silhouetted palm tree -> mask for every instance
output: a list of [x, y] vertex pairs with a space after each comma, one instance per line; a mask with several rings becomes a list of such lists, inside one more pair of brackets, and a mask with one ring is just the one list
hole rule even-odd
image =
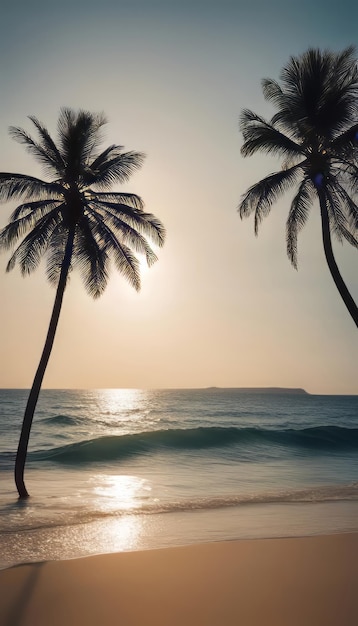
[[255, 234], [262, 219], [269, 214], [272, 205], [281, 194], [297, 183], [298, 187], [290, 208], [287, 223], [287, 253], [293, 265], [297, 269], [297, 235], [306, 222], [310, 207], [316, 198], [319, 203], [325, 256], [333, 279], [350, 314], [358, 327], [358, 309], [339, 272], [332, 250], [331, 233], [357, 247], [358, 211], [354, 199], [358, 185], [357, 151], [358, 139], [358, 72], [353, 46], [340, 53], [311, 49], [299, 57], [292, 57], [287, 65], [282, 69], [279, 82], [269, 79], [262, 80], [264, 98], [273, 103], [277, 111], [269, 122], [249, 110], [244, 110], [241, 116], [241, 125], [244, 141], [241, 151], [245, 157], [260, 151], [283, 157], [282, 170], [270, 175], [251, 187], [242, 198], [238, 208], [241, 218], [255, 214]]
[[42, 164], [52, 180], [48, 182], [22, 174], [0, 173], [0, 200], [21, 199], [26, 201], [15, 209], [8, 224], [0, 233], [0, 247], [8, 249], [21, 240], [7, 264], [7, 272], [18, 264], [24, 276], [37, 268], [43, 255], [47, 261], [47, 277], [57, 288], [54, 305], [45, 344], [26, 407], [15, 464], [15, 481], [20, 498], [29, 496], [24, 481], [24, 471], [31, 425], [42, 382], [53, 344], [68, 276], [74, 266], [79, 269], [88, 293], [95, 298], [101, 295], [107, 284], [110, 259], [134, 288], [138, 290], [140, 286], [139, 264], [135, 253], [144, 254], [149, 266], [157, 259], [147, 240], [148, 236], [158, 247], [164, 243], [164, 229], [160, 221], [151, 214], [144, 212], [142, 199], [136, 194], [109, 191], [113, 183], [126, 181], [135, 169], [141, 166], [144, 155], [136, 152], [123, 152], [123, 147], [114, 145], [100, 152], [98, 148], [101, 137], [100, 132], [106, 121], [105, 116], [63, 108], [60, 113], [58, 124], [58, 141], [57, 146], [45, 127], [34, 117], [30, 117], [39, 135], [36, 141], [21, 128], [10, 127], [10, 133], [14, 139], [24, 144], [29, 152]]

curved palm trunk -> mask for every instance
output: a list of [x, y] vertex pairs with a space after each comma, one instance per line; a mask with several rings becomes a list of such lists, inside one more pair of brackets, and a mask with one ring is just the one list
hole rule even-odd
[[329, 220], [325, 197], [319, 189], [318, 191], [321, 212], [322, 230], [324, 250], [327, 263], [336, 286], [351, 316], [357, 327], [358, 327], [358, 308], [353, 299], [344, 282], [340, 273], [333, 254], [331, 239]]
[[54, 304], [47, 335], [44, 347], [38, 367], [28, 399], [25, 411], [18, 447], [15, 464], [15, 481], [19, 496], [19, 498], [25, 498], [29, 496], [24, 481], [24, 470], [31, 427], [36, 406], [43, 379], [52, 349], [58, 322], [68, 275], [72, 254], [75, 230], [71, 229], [67, 242]]

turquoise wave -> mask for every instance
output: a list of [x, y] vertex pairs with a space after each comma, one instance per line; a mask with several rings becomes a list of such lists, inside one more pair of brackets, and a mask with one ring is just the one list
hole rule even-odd
[[351, 449], [358, 449], [358, 429], [328, 425], [328, 426], [281, 430], [271, 429], [228, 427], [203, 427], [188, 429], [170, 429], [144, 432], [119, 436], [104, 436], [97, 438], [78, 442], [45, 450], [34, 451], [29, 456], [30, 460], [37, 461], [48, 461], [67, 464], [84, 464], [120, 460], [129, 456], [148, 454], [167, 450], [173, 452], [179, 452], [185, 450], [203, 450], [211, 448], [237, 448], [238, 452], [263, 449], [278, 446], [289, 449], [304, 449], [318, 451], [337, 451]]

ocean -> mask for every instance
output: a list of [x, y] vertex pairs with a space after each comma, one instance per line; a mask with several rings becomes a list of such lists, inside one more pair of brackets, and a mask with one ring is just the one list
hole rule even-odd
[[292, 536], [358, 531], [358, 396], [333, 396], [311, 395], [298, 390], [249, 390], [211, 388], [184, 390], [103, 389], [99, 390], [42, 390], [31, 433], [25, 480], [31, 497], [25, 501], [18, 500], [13, 478], [14, 459], [28, 390], [0, 390], [0, 568], [24, 562], [69, 558], [99, 553], [154, 548], [231, 539]]

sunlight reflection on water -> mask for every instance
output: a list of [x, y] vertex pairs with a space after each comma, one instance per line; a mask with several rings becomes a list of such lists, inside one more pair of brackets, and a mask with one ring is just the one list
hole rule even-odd
[[102, 412], [109, 414], [118, 414], [119, 410], [124, 411], [135, 411], [142, 407], [143, 400], [146, 394], [145, 391], [138, 389], [101, 389], [94, 392], [101, 407]]
[[151, 489], [149, 481], [143, 478], [127, 475], [111, 475], [97, 474], [90, 479], [90, 482], [95, 484], [92, 492], [99, 497], [95, 507], [102, 511], [131, 510], [140, 507], [144, 491], [149, 493]]
[[127, 434], [148, 429], [157, 419], [148, 422], [147, 418], [151, 412], [151, 406], [149, 400], [149, 394], [146, 390], [134, 389], [102, 389], [91, 392], [93, 405], [97, 408], [90, 411], [92, 418], [94, 417], [94, 423], [101, 429], [105, 428], [108, 435], [111, 428], [113, 433]]

